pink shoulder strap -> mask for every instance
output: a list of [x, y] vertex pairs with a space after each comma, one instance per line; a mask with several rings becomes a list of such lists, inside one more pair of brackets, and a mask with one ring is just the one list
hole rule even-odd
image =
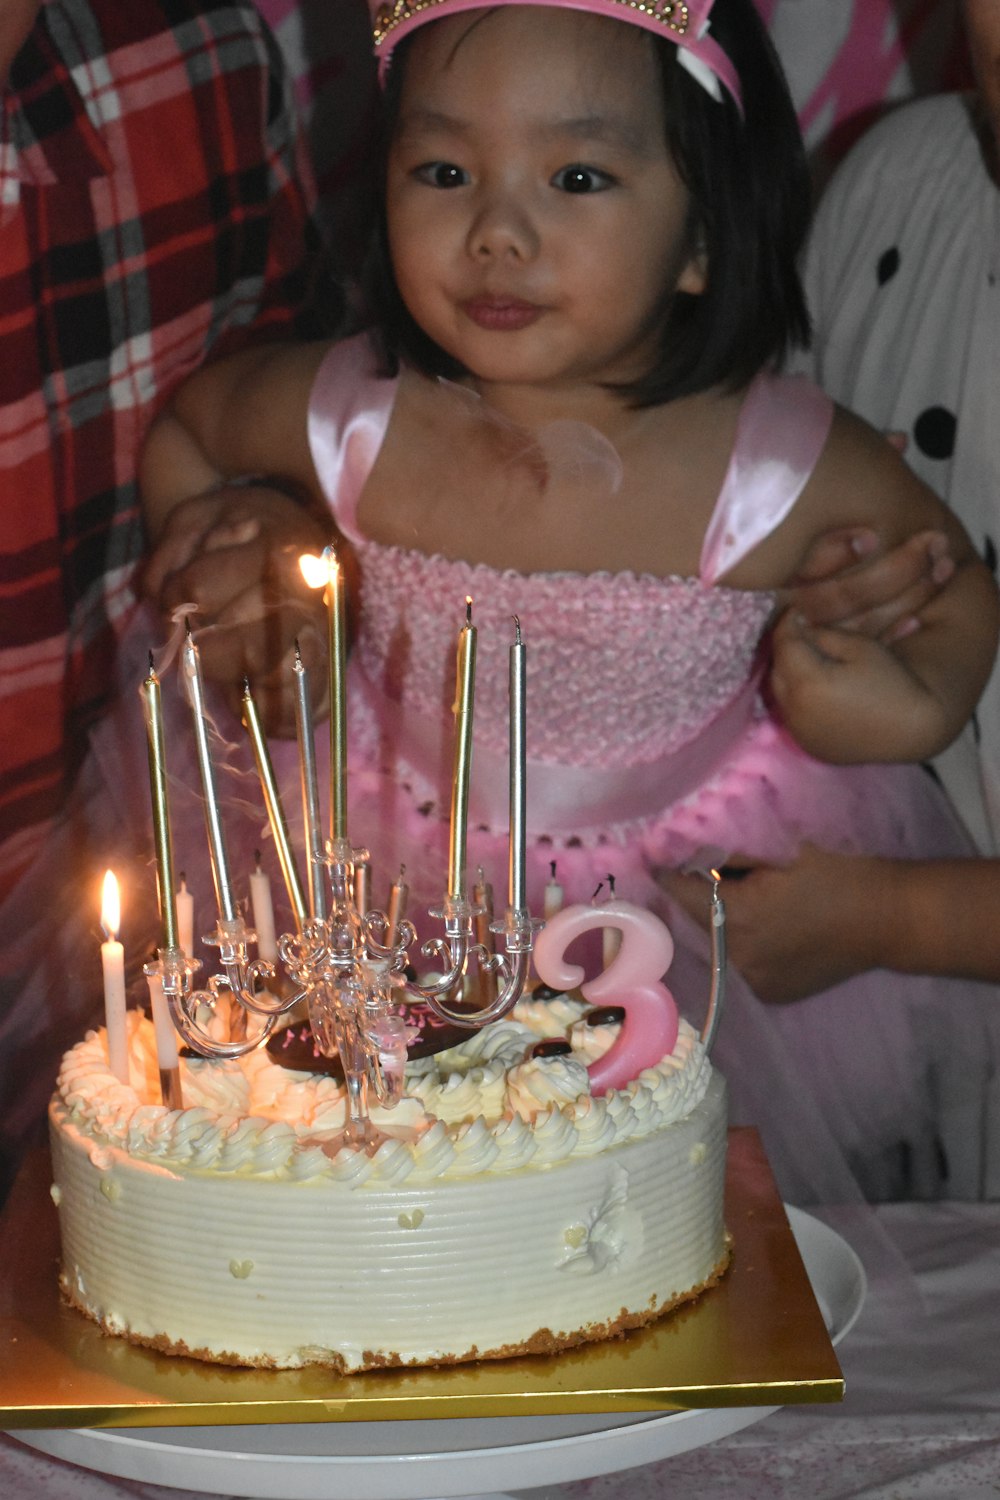
[[740, 412], [732, 456], [704, 541], [699, 572], [703, 583], [712, 584], [725, 575], [787, 517], [805, 486], [826, 442], [833, 416], [833, 403], [823, 391], [804, 376], [758, 375], [747, 391]]
[[307, 423], [310, 452], [322, 487], [339, 530], [351, 540], [360, 540], [356, 517], [359, 498], [379, 452], [392, 412], [399, 381], [376, 376], [374, 351], [367, 336], [363, 334], [334, 344], [319, 367], [310, 395]]

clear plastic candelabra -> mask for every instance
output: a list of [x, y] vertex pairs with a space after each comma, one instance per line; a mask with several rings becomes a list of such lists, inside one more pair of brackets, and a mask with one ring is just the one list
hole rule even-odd
[[[493, 921], [488, 901], [467, 899], [464, 831], [467, 813], [475, 634], [469, 600], [459, 643], [457, 732], [448, 876], [444, 898], [428, 915], [443, 923], [443, 934], [424, 943], [421, 951], [433, 970], [423, 982], [414, 978], [410, 958], [417, 932], [402, 910], [367, 910], [368, 853], [346, 838], [342, 642], [332, 639], [331, 658], [337, 665], [331, 687], [331, 837], [320, 844], [306, 676], [297, 657], [300, 749], [309, 871], [307, 902], [249, 684], [244, 684], [244, 721], [249, 732], [296, 926], [276, 941], [280, 966], [250, 952], [258, 941], [233, 900], [209, 743], [197, 648], [189, 632], [184, 645], [181, 670], [193, 714], [218, 915], [217, 927], [202, 940], [218, 950], [220, 968], [201, 989], [194, 984], [201, 963], [185, 955], [177, 939], [159, 680], [152, 667], [144, 684], [163, 941], [157, 960], [146, 966], [147, 977], [159, 979], [175, 1028], [191, 1050], [210, 1059], [236, 1059], [267, 1043], [280, 1018], [304, 1003], [316, 1047], [326, 1056], [339, 1054], [347, 1089], [346, 1142], [370, 1149], [382, 1138], [369, 1116], [369, 1098], [390, 1109], [401, 1099], [408, 1044], [413, 1035], [400, 1006], [405, 997], [460, 1027], [476, 1029], [508, 1013], [525, 990], [536, 922], [527, 911], [524, 896], [523, 646], [519, 626], [511, 653], [512, 749], [510, 878], [507, 909], [501, 920]], [[484, 1003], [473, 1009], [467, 999], [474, 963], [480, 976], [489, 976]], [[336, 625], [336, 565], [330, 564], [328, 602]]]
[[[505, 1015], [525, 991], [534, 932], [540, 924], [524, 909], [510, 909], [489, 927], [503, 945], [496, 951], [477, 940], [476, 922], [488, 913], [480, 903], [448, 896], [429, 914], [443, 922], [445, 933], [422, 944], [423, 957], [434, 961], [435, 975], [424, 983], [407, 976], [416, 930], [405, 916], [394, 921], [382, 910], [361, 911], [356, 896], [356, 874], [368, 854], [339, 839], [328, 841], [322, 861], [328, 871], [329, 915], [307, 919], [298, 931], [283, 934], [278, 941], [280, 964], [291, 983], [291, 993], [279, 993], [278, 966], [249, 953], [257, 937], [241, 916], [222, 919], [204, 942], [219, 949], [220, 972], [210, 977], [206, 988], [195, 988], [194, 978], [200, 965], [177, 948], [164, 950], [146, 970], [159, 976], [175, 1027], [191, 1050], [207, 1058], [230, 1059], [245, 1055], [267, 1042], [279, 1018], [304, 1002], [316, 1046], [326, 1056], [340, 1055], [347, 1091], [346, 1143], [363, 1148], [382, 1138], [369, 1119], [369, 1097], [389, 1109], [401, 1098], [410, 1031], [399, 1004], [403, 999], [422, 1003], [441, 1018], [473, 1030]], [[493, 999], [474, 1010], [459, 1003], [472, 960], [495, 980]], [[220, 1040], [211, 1022], [223, 997], [229, 1001], [229, 1040]]]

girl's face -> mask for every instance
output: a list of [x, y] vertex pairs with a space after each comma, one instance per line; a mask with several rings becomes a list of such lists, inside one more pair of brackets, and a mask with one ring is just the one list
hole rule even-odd
[[417, 324], [481, 383], [569, 388], [637, 378], [651, 367], [668, 299], [675, 289], [696, 293], [704, 289], [704, 272], [690, 245], [687, 196], [667, 149], [654, 41], [626, 24], [575, 12], [517, 7], [438, 20], [415, 35], [406, 64], [397, 129], [390, 150], [387, 192], [389, 242], [399, 291]]

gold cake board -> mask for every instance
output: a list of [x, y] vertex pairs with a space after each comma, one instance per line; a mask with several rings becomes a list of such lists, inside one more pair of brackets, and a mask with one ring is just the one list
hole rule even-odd
[[23, 1168], [0, 1221], [0, 1428], [151, 1427], [634, 1412], [838, 1401], [845, 1383], [757, 1133], [741, 1127], [729, 1132], [725, 1219], [734, 1239], [733, 1265], [718, 1286], [665, 1320], [611, 1342], [589, 1345], [559, 1354], [429, 1369], [380, 1371], [346, 1377], [317, 1367], [292, 1371], [262, 1371], [224, 1367], [156, 1353], [104, 1335], [89, 1319], [62, 1304], [57, 1289], [59, 1254], [57, 1215], [49, 1194], [50, 1166], [41, 1152]]

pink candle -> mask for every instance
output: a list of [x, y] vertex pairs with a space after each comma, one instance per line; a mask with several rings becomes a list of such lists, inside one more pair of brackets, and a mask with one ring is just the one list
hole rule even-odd
[[[660, 980], [673, 958], [674, 944], [668, 929], [656, 915], [614, 897], [601, 904], [571, 905], [552, 916], [534, 943], [534, 964], [539, 977], [549, 988], [566, 990], [579, 986], [585, 999], [593, 1005], [619, 1005], [626, 1013], [618, 1038], [606, 1054], [588, 1067], [593, 1094], [623, 1087], [647, 1067], [654, 1065], [674, 1049], [678, 1031], [678, 1011], [671, 993]], [[592, 930], [614, 928], [622, 937], [617, 953], [599, 975], [583, 984], [584, 972], [579, 965], [565, 963], [564, 952], [577, 937]]]

